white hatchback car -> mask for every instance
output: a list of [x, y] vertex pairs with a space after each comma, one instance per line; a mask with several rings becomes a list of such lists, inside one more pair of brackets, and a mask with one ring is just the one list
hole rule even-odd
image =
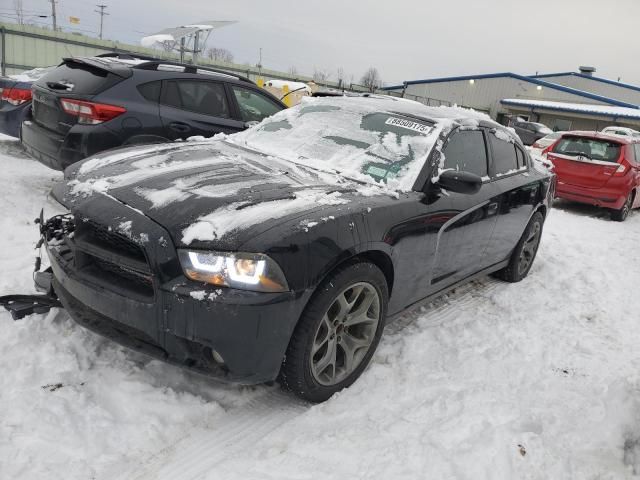
[[611, 126], [603, 129], [602, 133], [613, 135], [629, 137], [640, 137], [640, 132], [636, 130], [626, 127]]

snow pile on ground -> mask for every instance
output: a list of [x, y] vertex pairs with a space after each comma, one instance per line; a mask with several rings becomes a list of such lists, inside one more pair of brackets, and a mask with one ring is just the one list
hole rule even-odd
[[[562, 203], [549, 216], [538, 258], [527, 280], [511, 285], [487, 278], [477, 281], [388, 326], [371, 366], [354, 386], [321, 405], [306, 405], [270, 387], [225, 386], [129, 351], [78, 327], [62, 310], [13, 322], [7, 312], [0, 313], [0, 478], [33, 480], [58, 478], [110, 480], [265, 479], [532, 479], [630, 479], [640, 472], [640, 298], [635, 294], [640, 266], [637, 245], [640, 234], [640, 213], [634, 212], [624, 224], [611, 222], [604, 211]], [[61, 175], [21, 156], [16, 143], [0, 141], [2, 231], [0, 293], [30, 291], [36, 233], [33, 222], [53, 180]]]

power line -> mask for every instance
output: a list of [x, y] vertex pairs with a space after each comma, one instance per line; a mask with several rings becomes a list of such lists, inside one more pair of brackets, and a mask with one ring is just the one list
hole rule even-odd
[[99, 38], [102, 39], [103, 37], [103, 19], [105, 15], [110, 15], [104, 11], [106, 7], [107, 9], [107, 5], [101, 4], [98, 5], [95, 5], [101, 10], [95, 10], [95, 12], [100, 14], [100, 23]]

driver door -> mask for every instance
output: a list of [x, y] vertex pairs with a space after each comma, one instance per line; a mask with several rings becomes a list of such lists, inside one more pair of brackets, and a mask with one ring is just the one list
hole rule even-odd
[[483, 178], [483, 183], [479, 191], [473, 194], [467, 194], [452, 192], [440, 192], [450, 205], [451, 211], [450, 217], [440, 229], [436, 243], [433, 268], [430, 283], [434, 292], [490, 266], [485, 253], [496, 224], [499, 204], [498, 192], [489, 180], [488, 153], [484, 129], [468, 130], [455, 130], [449, 137], [443, 149], [445, 169], [452, 169], [473, 173]]

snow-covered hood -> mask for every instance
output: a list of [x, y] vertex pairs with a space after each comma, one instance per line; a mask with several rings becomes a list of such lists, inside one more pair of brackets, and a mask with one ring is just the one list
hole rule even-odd
[[73, 211], [90, 198], [101, 196], [123, 203], [147, 216], [168, 230], [177, 246], [189, 245], [230, 249], [235, 248], [254, 236], [293, 217], [301, 216], [322, 208], [349, 203], [354, 197], [382, 193], [377, 187], [364, 187], [364, 192], [357, 189], [358, 185], [330, 174], [322, 174], [273, 157], [267, 156], [220, 141], [207, 141], [194, 143], [148, 146], [124, 149], [77, 164], [66, 171], [67, 181], [63, 201]]

